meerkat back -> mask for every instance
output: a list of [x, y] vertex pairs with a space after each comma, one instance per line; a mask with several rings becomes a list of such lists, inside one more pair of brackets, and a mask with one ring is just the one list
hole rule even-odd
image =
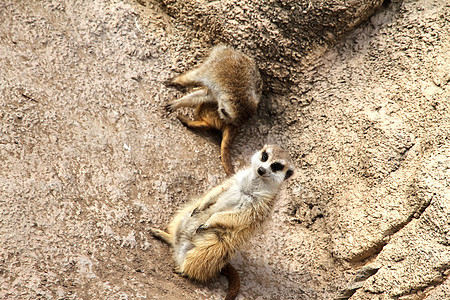
[[209, 88], [216, 96], [221, 101], [227, 102], [227, 98], [231, 98], [229, 101], [230, 106], [228, 113], [229, 118], [243, 118], [238, 113], [250, 111], [250, 115], [254, 114], [259, 103], [262, 91], [262, 82], [259, 71], [254, 61], [249, 57], [241, 52], [226, 46], [218, 46], [213, 49], [207, 61], [202, 66], [206, 78], [203, 84]]

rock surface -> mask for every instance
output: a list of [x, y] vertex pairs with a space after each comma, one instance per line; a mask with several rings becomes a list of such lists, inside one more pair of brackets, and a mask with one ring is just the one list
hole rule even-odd
[[182, 93], [163, 85], [164, 81], [199, 63], [212, 45], [223, 41], [256, 58], [264, 77], [265, 91], [257, 116], [241, 130], [232, 152], [235, 167], [243, 167], [252, 153], [266, 143], [279, 143], [289, 150], [297, 164], [296, 174], [281, 194], [271, 222], [232, 262], [242, 277], [240, 299], [443, 299], [450, 294], [450, 28], [450, 5], [445, 1], [347, 1], [339, 7], [332, 1], [228, 1], [17, 1], [7, 0], [0, 3], [0, 229], [0, 299], [46, 298], [221, 299], [225, 295], [226, 281], [223, 277], [206, 285], [194, 283], [174, 273], [170, 248], [149, 236], [149, 226], [164, 228], [179, 205], [225, 179], [216, 145], [184, 129], [174, 117], [163, 112], [162, 105]]
[[284, 92], [292, 86], [299, 83], [299, 70], [310, 60], [319, 57], [330, 43], [336, 42], [336, 38], [352, 29], [382, 5], [383, 0], [357, 0], [348, 2], [344, 1], [325, 0], [305, 1], [287, 0], [283, 1], [265, 0], [260, 1], [240, 0], [217, 1], [177, 0], [160, 0], [161, 5], [169, 16], [175, 19], [174, 25], [184, 31], [184, 36], [191, 40], [194, 30], [194, 36], [202, 45], [223, 42], [251, 53], [259, 63], [259, 68], [270, 84], [270, 90], [279, 89], [281, 83]]

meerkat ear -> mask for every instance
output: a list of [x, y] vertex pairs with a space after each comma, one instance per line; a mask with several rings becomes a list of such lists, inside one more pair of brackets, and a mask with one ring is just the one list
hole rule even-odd
[[284, 179], [285, 180], [286, 180], [292, 176], [293, 174], [293, 170], [289, 169], [286, 171], [286, 173]]

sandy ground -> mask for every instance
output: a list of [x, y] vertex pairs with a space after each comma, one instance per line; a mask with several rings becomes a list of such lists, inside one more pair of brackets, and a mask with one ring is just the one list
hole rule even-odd
[[[288, 149], [297, 165], [295, 177], [284, 187], [271, 220], [264, 231], [231, 261], [242, 277], [240, 299], [333, 299], [340, 293], [354, 299], [443, 299], [450, 294], [450, 73], [450, 4], [446, 1], [391, 1], [332, 45], [302, 48], [307, 57], [299, 62], [280, 59], [280, 69], [273, 67], [278, 55], [271, 52], [266, 61], [257, 43], [254, 50], [225, 30], [222, 39], [183, 19], [183, 12], [174, 13], [177, 1], [148, 2], [124, 1], [1, 1], [0, 5], [0, 299], [222, 299], [227, 285], [225, 278], [199, 285], [175, 274], [170, 248], [149, 236], [148, 227], [165, 227], [179, 206], [193, 196], [201, 194], [225, 178], [217, 145], [183, 128], [174, 115], [165, 113], [162, 106], [182, 93], [162, 83], [200, 62], [213, 43], [225, 40], [258, 59], [266, 85], [258, 114], [241, 130], [232, 152], [235, 167], [243, 167], [253, 152], [267, 143], [277, 143]], [[199, 5], [217, 6], [219, 2], [198, 1]], [[372, 270], [371, 274], [361, 279], [362, 270]], [[249, 23], [236, 17], [236, 25]], [[251, 5], [240, 12], [253, 12]]]

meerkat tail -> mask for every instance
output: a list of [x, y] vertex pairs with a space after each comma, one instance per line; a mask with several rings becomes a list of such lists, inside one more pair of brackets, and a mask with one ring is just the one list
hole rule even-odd
[[154, 228], [150, 228], [150, 233], [157, 238], [170, 245], [172, 245], [172, 239], [171, 235], [161, 230]]
[[238, 132], [238, 128], [234, 126], [230, 125], [227, 125], [227, 126], [223, 132], [221, 146], [221, 158], [225, 171], [228, 176], [230, 176], [234, 174], [234, 170], [233, 166], [231, 162], [231, 145]]
[[228, 262], [222, 270], [221, 269], [221, 274], [225, 276], [229, 282], [228, 287], [228, 291], [225, 300], [234, 300], [237, 296], [239, 292], [240, 288], [240, 278], [238, 273], [236, 269], [229, 263]]

